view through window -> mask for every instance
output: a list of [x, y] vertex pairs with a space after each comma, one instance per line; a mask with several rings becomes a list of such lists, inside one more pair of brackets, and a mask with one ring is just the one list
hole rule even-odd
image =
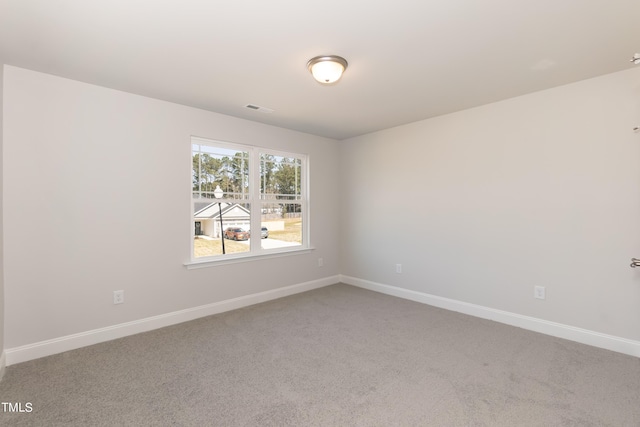
[[222, 257], [234, 254], [258, 254], [307, 247], [306, 226], [307, 195], [305, 190], [306, 182], [306, 156], [196, 138], [192, 138], [192, 169], [193, 259], [200, 259], [208, 257]]

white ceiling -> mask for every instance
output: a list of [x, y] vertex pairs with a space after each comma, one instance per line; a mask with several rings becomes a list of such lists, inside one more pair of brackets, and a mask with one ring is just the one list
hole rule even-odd
[[[629, 60], [640, 48], [640, 0], [322, 0], [0, 0], [0, 62], [134, 93], [318, 135], [342, 139], [633, 67]], [[350, 64], [340, 83], [324, 87], [314, 81], [305, 66], [310, 57], [333, 53], [345, 57]], [[270, 114], [244, 108], [248, 103], [276, 110]]]

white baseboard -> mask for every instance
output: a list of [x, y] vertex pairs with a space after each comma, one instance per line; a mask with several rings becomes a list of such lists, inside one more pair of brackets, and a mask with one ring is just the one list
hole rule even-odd
[[340, 277], [336, 275], [321, 279], [267, 291], [169, 313], [66, 336], [13, 348], [6, 349], [0, 362], [6, 361], [7, 366], [107, 341], [180, 323], [272, 300], [338, 283]]
[[633, 356], [640, 357], [640, 342], [557, 323], [468, 303], [387, 285], [343, 275], [339, 275], [236, 298], [111, 326], [8, 349], [0, 354], [0, 380], [6, 367], [11, 365], [111, 340], [200, 318], [331, 285], [339, 282], [453, 311], [462, 313], [589, 345]]
[[473, 316], [498, 322], [545, 334], [633, 356], [640, 357], [640, 341], [636, 341], [562, 324], [468, 303], [378, 283], [343, 275], [339, 279], [343, 283], [378, 292]]

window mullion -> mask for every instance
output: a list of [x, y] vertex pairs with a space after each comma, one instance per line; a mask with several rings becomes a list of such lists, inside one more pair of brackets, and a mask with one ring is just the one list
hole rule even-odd
[[249, 198], [250, 206], [250, 227], [251, 231], [250, 248], [251, 253], [261, 250], [261, 213], [260, 190], [260, 152], [255, 149], [251, 149], [249, 159], [249, 188], [250, 194]]

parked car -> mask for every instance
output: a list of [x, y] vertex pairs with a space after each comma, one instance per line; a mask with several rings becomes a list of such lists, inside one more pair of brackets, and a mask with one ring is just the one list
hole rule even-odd
[[250, 232], [246, 231], [242, 228], [238, 227], [228, 227], [224, 232], [224, 236], [226, 239], [239, 240], [248, 240], [250, 237]]
[[[267, 227], [263, 227], [265, 226], [261, 227], [261, 238], [265, 239], [268, 238], [269, 235]], [[250, 234], [250, 229], [249, 232]]]

